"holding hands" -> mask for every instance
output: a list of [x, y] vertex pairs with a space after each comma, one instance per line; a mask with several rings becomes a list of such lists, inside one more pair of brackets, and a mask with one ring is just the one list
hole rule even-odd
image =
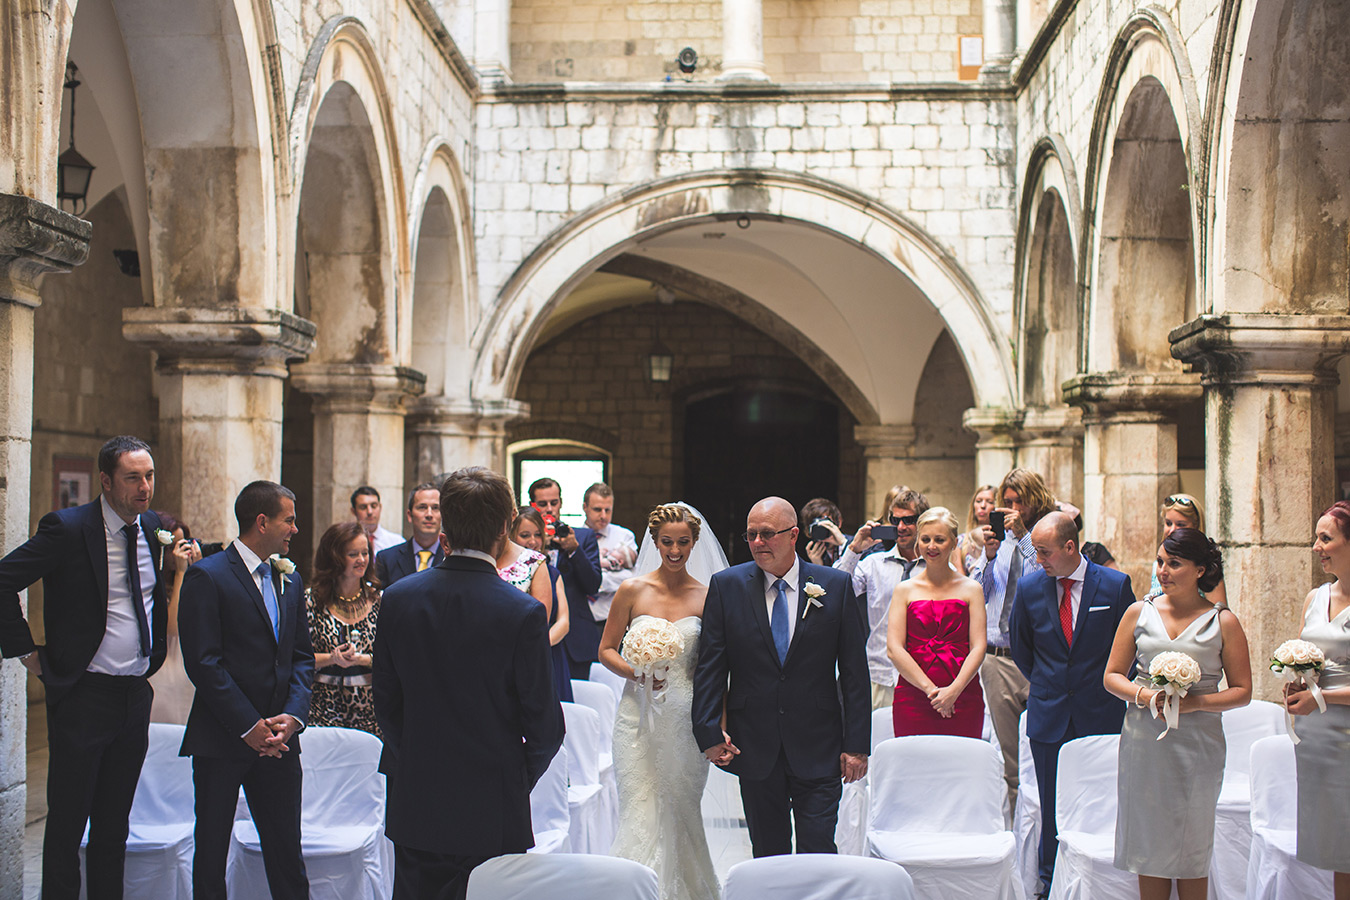
[[721, 767], [725, 767], [737, 755], [741, 752], [732, 742], [727, 732], [722, 730], [723, 742], [712, 746], [704, 750], [705, 756], [710, 762]]

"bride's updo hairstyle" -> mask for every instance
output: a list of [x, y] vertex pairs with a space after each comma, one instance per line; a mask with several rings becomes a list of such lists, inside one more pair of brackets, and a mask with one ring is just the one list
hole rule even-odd
[[940, 506], [930, 508], [920, 515], [916, 522], [915, 527], [916, 534], [930, 523], [937, 522], [945, 526], [954, 538], [958, 535], [959, 521], [949, 509]]
[[685, 507], [673, 504], [655, 506], [649, 515], [647, 523], [652, 540], [656, 541], [660, 528], [664, 525], [683, 522], [688, 525], [694, 542], [698, 540], [702, 521]]
[[1198, 589], [1205, 592], [1212, 591], [1223, 579], [1222, 555], [1213, 541], [1198, 529], [1179, 527], [1162, 540], [1162, 547], [1170, 555], [1193, 562], [1204, 569], [1197, 582]]

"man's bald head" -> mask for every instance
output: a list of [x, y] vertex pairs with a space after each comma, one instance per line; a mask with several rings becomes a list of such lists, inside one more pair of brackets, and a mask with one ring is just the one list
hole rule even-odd
[[1031, 530], [1031, 540], [1039, 561], [1048, 576], [1062, 578], [1072, 575], [1080, 563], [1081, 557], [1078, 541], [1078, 531], [1073, 518], [1059, 511], [1046, 513]]
[[783, 523], [782, 527], [796, 523], [797, 517], [796, 511], [792, 504], [780, 497], [768, 497], [757, 502], [752, 508], [747, 519], [763, 518], [767, 517]]

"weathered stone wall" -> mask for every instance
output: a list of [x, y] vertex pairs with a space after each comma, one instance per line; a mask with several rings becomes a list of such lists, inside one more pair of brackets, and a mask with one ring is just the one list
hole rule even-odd
[[[709, 81], [721, 73], [722, 39], [722, 3], [709, 1], [655, 0], [625, 4], [560, 0], [518, 0], [512, 3], [511, 53], [514, 80], [517, 84], [612, 81]], [[907, 83], [957, 80], [959, 36], [982, 34], [981, 4], [972, 0], [766, 0], [763, 5], [764, 63], [769, 78], [777, 83]], [[677, 54], [688, 45], [700, 55], [696, 72], [685, 76], [675, 64]]]
[[819, 99], [787, 93], [769, 100], [728, 99], [714, 90], [697, 97], [636, 91], [622, 96], [573, 92], [553, 101], [524, 90], [499, 93], [479, 105], [475, 189], [475, 224], [480, 299], [487, 308], [520, 262], [551, 232], [593, 204], [634, 185], [679, 173], [722, 168], [756, 168], [808, 173], [867, 194], [910, 219], [941, 243], [970, 277], [1001, 324], [1011, 331], [1015, 206], [1013, 160], [1014, 127], [1009, 103], [975, 90], [952, 98], [914, 98], [893, 102], [877, 93], [846, 93]]

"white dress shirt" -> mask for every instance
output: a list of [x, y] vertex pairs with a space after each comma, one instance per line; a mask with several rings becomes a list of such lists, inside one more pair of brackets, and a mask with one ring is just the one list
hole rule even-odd
[[[148, 671], [149, 659], [140, 655], [140, 629], [133, 602], [128, 570], [127, 538], [121, 531], [127, 524], [111, 507], [105, 497], [100, 497], [105, 532], [108, 572], [107, 617], [104, 635], [97, 651], [87, 667], [87, 671], [104, 674], [122, 676], [144, 675]], [[154, 560], [138, 516], [136, 520], [137, 560], [142, 597], [135, 599], [143, 604], [147, 625], [153, 622], [153, 595], [156, 579]]]
[[[258, 572], [258, 568], [264, 561], [239, 539], [235, 539], [232, 544], [240, 556], [260, 594], [263, 595], [263, 587], [262, 576]], [[280, 596], [277, 596], [278, 606], [280, 603]]]
[[887, 637], [890, 608], [895, 587], [927, 566], [924, 559], [907, 560], [900, 554], [897, 546], [888, 551], [861, 557], [849, 550], [836, 567], [851, 572], [855, 594], [866, 597], [869, 631], [866, 647], [870, 679], [873, 684], [895, 687], [899, 675], [887, 653]]
[[451, 551], [449, 555], [477, 559], [490, 563], [497, 570], [497, 561], [492, 555], [482, 551], [471, 549], [457, 549]]
[[[782, 577], [786, 585], [785, 594], [788, 618], [788, 636], [789, 646], [794, 635], [797, 623], [798, 595], [800, 575], [800, 559], [794, 552], [792, 568]], [[777, 597], [776, 583], [779, 578], [766, 571], [762, 573], [765, 579], [765, 595], [770, 625], [773, 620], [773, 607]]]
[[591, 604], [592, 617], [598, 621], [607, 619], [615, 593], [622, 582], [635, 575], [632, 565], [615, 569], [607, 569], [604, 564], [607, 552], [616, 555], [622, 552], [631, 553], [630, 559], [636, 561], [637, 547], [634, 533], [625, 527], [611, 523], [604, 531], [593, 529], [597, 538], [601, 567], [602, 581], [600, 589]]
[[374, 553], [402, 544], [406, 540], [401, 534], [393, 532], [381, 526], [377, 526], [375, 530], [371, 535]]

